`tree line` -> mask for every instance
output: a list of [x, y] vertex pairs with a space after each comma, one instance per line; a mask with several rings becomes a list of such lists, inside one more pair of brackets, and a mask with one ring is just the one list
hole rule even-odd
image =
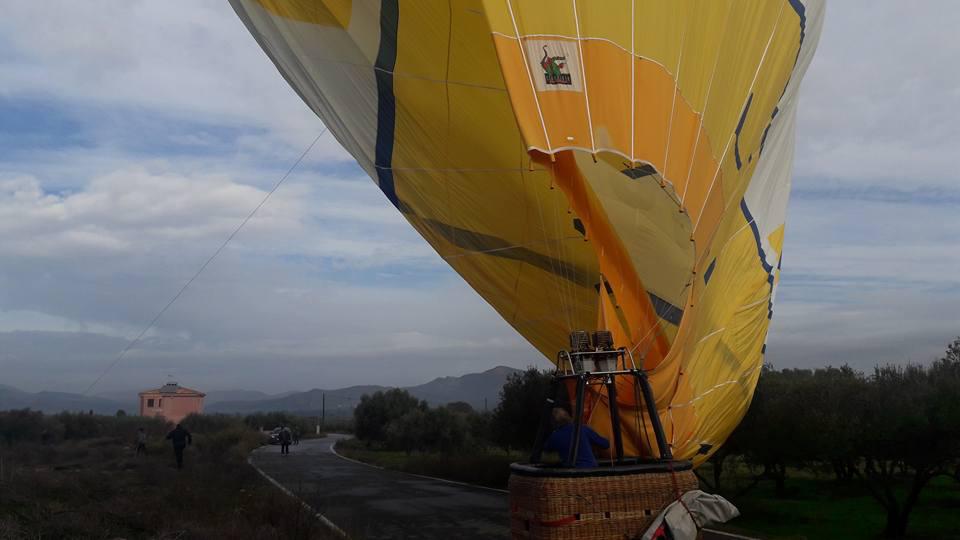
[[[163, 418], [135, 416], [119, 414], [112, 417], [87, 413], [64, 412], [55, 414], [48, 414], [27, 409], [0, 411], [0, 443], [10, 446], [19, 443], [55, 444], [66, 441], [91, 439], [101, 437], [112, 437], [133, 440], [139, 428], [143, 428], [151, 438], [162, 439], [174, 425]], [[234, 428], [245, 427], [254, 430], [270, 429], [283, 425], [300, 432], [305, 437], [315, 434], [315, 419], [284, 412], [268, 412], [245, 415], [203, 414], [191, 414], [181, 422], [190, 431], [214, 433]]]
[[859, 484], [883, 507], [887, 518], [885, 534], [892, 537], [905, 536], [910, 515], [925, 487], [937, 476], [948, 476], [960, 481], [960, 342], [960, 337], [949, 345], [943, 357], [928, 365], [880, 366], [867, 374], [847, 367], [809, 370], [791, 369], [778, 370], [765, 366], [748, 413], [722, 448], [711, 457], [714, 490], [723, 490], [729, 463], [744, 463], [756, 474], [747, 489], [764, 479], [773, 480], [777, 496], [786, 496], [791, 471], [804, 471], [830, 475], [837, 482]]
[[501, 389], [499, 403], [493, 412], [477, 411], [467, 402], [455, 402], [431, 408], [426, 401], [419, 400], [405, 390], [393, 389], [363, 396], [354, 411], [354, 428], [356, 437], [370, 446], [410, 453], [415, 451], [426, 452], [461, 453], [482, 452], [494, 447], [510, 450], [529, 450], [533, 443], [544, 401], [549, 390], [550, 373], [529, 367], [526, 371], [512, 374]]

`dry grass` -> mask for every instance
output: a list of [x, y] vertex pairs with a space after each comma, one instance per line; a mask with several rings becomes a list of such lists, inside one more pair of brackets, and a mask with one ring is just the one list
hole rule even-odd
[[[320, 524], [300, 504], [269, 485], [245, 462], [246, 455], [263, 441], [259, 433], [227, 420], [194, 429], [194, 444], [187, 449], [183, 471], [175, 469], [172, 448], [159, 436], [153, 436], [146, 456], [136, 456], [129, 437], [106, 436], [84, 439], [59, 440], [46, 445], [27, 440], [0, 446], [3, 465], [0, 480], [0, 539], [27, 538], [144, 538], [174, 539], [205, 538], [246, 539], [302, 539], [327, 537]], [[99, 421], [109, 423], [109, 416]]]

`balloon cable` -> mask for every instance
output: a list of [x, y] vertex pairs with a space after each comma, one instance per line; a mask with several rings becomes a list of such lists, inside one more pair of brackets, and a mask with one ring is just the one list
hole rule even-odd
[[233, 231], [206, 260], [193, 275], [152, 319], [135, 338], [131, 340], [117, 356], [81, 394], [86, 395], [109, 373], [158, 321], [164, 314], [181, 296], [186, 290], [204, 271], [209, 265], [223, 250], [265, 204], [270, 198], [299, 165], [316, 144], [329, 129], [325, 127], [301, 154], [293, 164], [262, 199], [259, 203], [239, 224]]

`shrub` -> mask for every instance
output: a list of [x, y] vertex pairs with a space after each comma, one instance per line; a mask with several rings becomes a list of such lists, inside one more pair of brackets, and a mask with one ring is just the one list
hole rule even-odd
[[24, 442], [28, 441], [39, 442], [44, 429], [43, 420], [43, 414], [37, 411], [32, 411], [27, 409], [0, 412], [0, 434], [2, 434], [3, 441], [9, 446], [19, 442]]
[[506, 449], [530, 449], [540, 426], [541, 415], [550, 390], [551, 374], [532, 367], [523, 372], [512, 374], [500, 391], [500, 401], [491, 418], [491, 433], [494, 441]]
[[364, 395], [354, 411], [354, 423], [357, 437], [368, 442], [385, 442], [387, 438], [387, 428], [390, 423], [415, 410], [426, 411], [427, 406], [426, 402], [418, 400], [405, 390], [397, 389], [392, 389], [385, 392], [380, 390], [372, 395]]

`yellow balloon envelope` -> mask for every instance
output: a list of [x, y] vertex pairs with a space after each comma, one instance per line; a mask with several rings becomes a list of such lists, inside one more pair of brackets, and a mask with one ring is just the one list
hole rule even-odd
[[[405, 217], [445, 260], [530, 343], [553, 361], [574, 329], [607, 329], [649, 374], [673, 456], [701, 462], [724, 441], [744, 415], [760, 373], [781, 258], [786, 205], [790, 187], [798, 87], [818, 40], [824, 5], [815, 0], [230, 0], [237, 13], [286, 79]], [[648, 423], [639, 412], [630, 381], [618, 395], [627, 454], [649, 455]], [[594, 390], [587, 400], [587, 419], [601, 434], [611, 432], [606, 391]]]

